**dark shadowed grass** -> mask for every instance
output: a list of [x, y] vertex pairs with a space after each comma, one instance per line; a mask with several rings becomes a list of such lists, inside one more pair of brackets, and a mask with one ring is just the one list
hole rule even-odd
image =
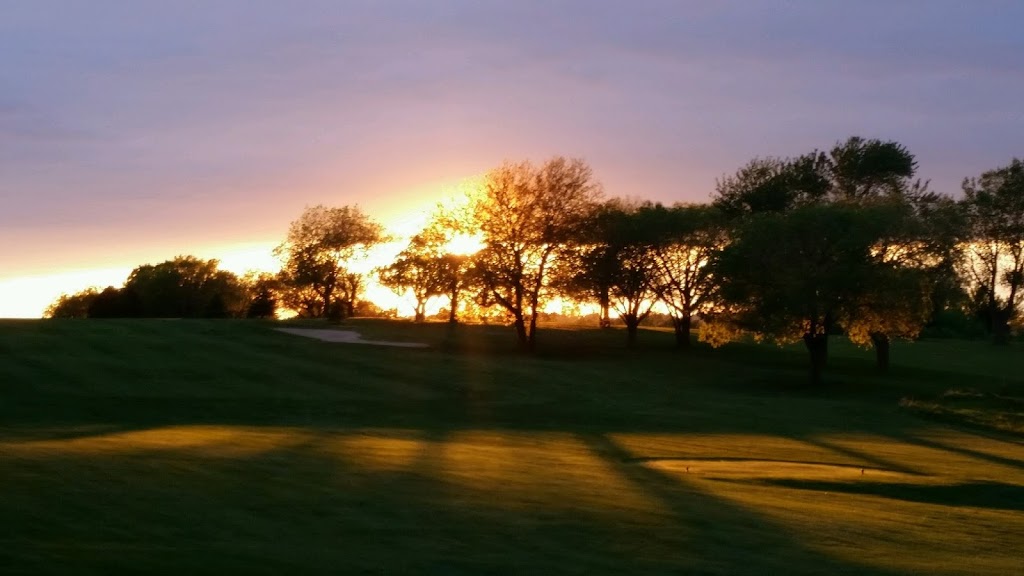
[[975, 389], [953, 388], [933, 398], [920, 399], [908, 397], [901, 400], [900, 406], [925, 418], [977, 428], [983, 430], [992, 430], [1011, 434], [1024, 435], [1024, 399], [998, 394], [981, 392]]
[[670, 333], [643, 331], [640, 350], [626, 351], [623, 331], [542, 329], [539, 355], [519, 355], [507, 327], [351, 321], [367, 339], [424, 341], [433, 348], [422, 350], [323, 343], [274, 331], [275, 323], [170, 321], [0, 322], [0, 573], [320, 573], [371, 572], [452, 574], [795, 573], [1011, 573], [1018, 569], [1024, 522], [1018, 500], [1024, 485], [1024, 448], [1018, 440], [921, 418], [897, 406], [903, 396], [935, 397], [964, 384], [990, 395], [1020, 391], [1021, 355], [972, 343], [928, 342], [895, 346], [890, 374], [877, 377], [869, 353], [834, 341], [827, 388], [807, 389], [803, 350], [746, 344], [676, 353]]

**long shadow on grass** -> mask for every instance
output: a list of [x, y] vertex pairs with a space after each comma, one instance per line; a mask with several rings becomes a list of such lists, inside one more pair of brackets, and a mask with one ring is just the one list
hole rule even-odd
[[670, 511], [678, 529], [693, 529], [694, 538], [693, 549], [702, 551], [705, 557], [700, 559], [706, 564], [696, 567], [696, 571], [707, 570], [710, 565], [716, 573], [771, 573], [888, 574], [892, 572], [875, 567], [847, 563], [808, 548], [786, 534], [784, 530], [751, 511], [737, 506], [691, 485], [684, 485], [670, 476], [643, 465], [630, 464], [633, 455], [604, 434], [579, 435], [595, 454], [603, 459], [621, 475], [642, 491], [653, 496]]
[[808, 435], [804, 436], [794, 437], [794, 439], [831, 451], [851, 457], [859, 461], [872, 464], [877, 468], [895, 471], [911, 475], [924, 475], [918, 471], [887, 459], [876, 456], [863, 451], [847, 447], [841, 445]]
[[749, 484], [767, 485], [832, 493], [860, 494], [916, 502], [949, 506], [973, 507], [1020, 511], [1024, 509], [1024, 486], [995, 482], [980, 482], [943, 485], [929, 485], [898, 483], [866, 482], [837, 482], [790, 479], [767, 479], [754, 481], [742, 480], [716, 479], [716, 481]]
[[409, 437], [423, 444], [407, 463], [391, 459], [383, 469], [361, 460], [338, 439], [360, 438], [348, 429], [308, 428], [287, 430], [266, 448], [241, 441], [196, 448], [143, 450], [127, 445], [123, 453], [44, 453], [0, 464], [6, 494], [0, 504], [0, 530], [13, 535], [3, 559], [11, 571], [198, 573], [328, 573], [351, 572], [443, 574], [534, 574], [719, 573], [723, 574], [824, 573], [888, 574], [880, 569], [847, 563], [809, 549], [760, 516], [645, 467], [624, 462], [627, 452], [601, 433], [579, 436], [613, 471], [662, 504], [669, 514], [644, 521], [560, 500], [565, 489], [511, 490], [498, 479], [469, 491], [446, 469], [451, 430], [437, 422], [433, 428], [408, 431]]
[[924, 438], [919, 435], [899, 435], [898, 439], [906, 442], [937, 450], [946, 451], [966, 456], [970, 458], [983, 460], [994, 464], [1016, 468], [1024, 470], [1024, 460], [1020, 460], [979, 451], [959, 446], [949, 443]]

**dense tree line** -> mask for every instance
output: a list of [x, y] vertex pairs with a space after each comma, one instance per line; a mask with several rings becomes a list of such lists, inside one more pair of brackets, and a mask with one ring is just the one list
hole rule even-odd
[[[1008, 341], [1024, 300], [1024, 164], [1021, 160], [964, 180], [961, 200], [933, 192], [918, 178], [916, 158], [899, 143], [853, 137], [830, 148], [789, 158], [757, 158], [717, 181], [710, 203], [666, 205], [638, 200], [607, 199], [584, 160], [555, 157], [542, 164], [508, 162], [491, 170], [461, 212], [439, 211], [393, 260], [370, 274], [383, 285], [415, 300], [415, 321], [424, 321], [430, 298], [447, 300], [447, 320], [455, 324], [468, 309], [499, 310], [512, 326], [522, 349], [536, 347], [538, 318], [547, 303], [556, 298], [597, 305], [602, 327], [612, 324], [612, 312], [626, 326], [627, 346], [636, 344], [640, 327], [656, 307], [671, 316], [679, 348], [691, 346], [691, 329], [699, 319], [699, 337], [715, 346], [744, 335], [780, 342], [802, 341], [807, 348], [812, 382], [818, 382], [827, 361], [829, 339], [837, 334], [874, 349], [880, 369], [888, 366], [891, 340], [917, 338], [926, 327], [952, 315], [973, 319], [998, 343]], [[302, 213], [276, 251], [282, 262], [280, 273], [243, 278], [218, 270], [215, 262], [186, 257], [134, 270], [122, 288], [92, 289], [60, 298], [47, 313], [56, 317], [168, 316], [183, 317], [273, 317], [279, 306], [306, 317], [344, 318], [359, 313], [368, 276], [352, 266], [376, 245], [389, 240], [381, 226], [355, 206], [315, 206]], [[451, 251], [452, 238], [469, 234], [479, 237], [481, 248], [469, 256]]]
[[256, 275], [244, 278], [218, 268], [218, 260], [204, 260], [190, 256], [181, 256], [155, 265], [143, 265], [133, 269], [121, 288], [110, 286], [102, 290], [90, 288], [74, 294], [63, 295], [46, 310], [45, 315], [52, 318], [238, 318], [242, 317], [269, 318], [276, 315], [278, 282], [272, 275]]

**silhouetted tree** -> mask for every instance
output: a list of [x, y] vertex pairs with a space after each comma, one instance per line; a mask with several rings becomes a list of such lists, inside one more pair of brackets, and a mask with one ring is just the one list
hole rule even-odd
[[323, 306], [323, 300], [321, 296], [312, 286], [300, 284], [292, 279], [287, 270], [283, 270], [278, 273], [277, 278], [280, 289], [278, 296], [279, 302], [283, 308], [294, 312], [299, 318], [319, 318], [328, 316]]
[[619, 199], [613, 199], [594, 207], [579, 235], [569, 244], [573, 248], [566, 253], [564, 269], [568, 270], [569, 278], [558, 282], [569, 295], [596, 299], [601, 309], [601, 325], [607, 325], [609, 318], [608, 308], [614, 308], [627, 330], [627, 346], [635, 347], [639, 327], [649, 314], [656, 299], [656, 275], [654, 258], [649, 235], [641, 218], [640, 203]]
[[431, 297], [447, 296], [449, 300], [449, 323], [456, 323], [460, 294], [466, 284], [469, 260], [466, 256], [447, 253], [447, 247], [452, 231], [446, 231], [441, 223], [437, 219], [411, 238], [409, 243], [390, 265], [382, 268], [378, 272], [381, 283], [398, 293], [411, 292], [416, 301], [415, 310], [415, 322], [425, 321], [426, 304]]
[[863, 138], [855, 136], [836, 144], [827, 154], [818, 150], [793, 158], [760, 158], [752, 161], [732, 175], [717, 180], [714, 204], [727, 214], [736, 215], [786, 211], [803, 205], [828, 201], [843, 201], [859, 203], [876, 199], [908, 194], [913, 190], [919, 190], [925, 185], [913, 181], [917, 166], [914, 156], [904, 147], [897, 142]]
[[611, 327], [611, 276], [617, 266], [613, 254], [608, 251], [598, 250], [593, 245], [582, 245], [575, 248], [571, 261], [568, 257], [563, 260], [562, 275], [552, 279], [552, 288], [562, 295], [575, 301], [583, 303], [594, 302], [598, 307], [598, 326], [603, 329]]
[[925, 221], [927, 204], [940, 201], [940, 197], [927, 191], [927, 184], [915, 179], [917, 161], [905, 147], [895, 142], [853, 137], [831, 149], [828, 163], [831, 199], [855, 204], [882, 206], [875, 214], [881, 219], [880, 236], [872, 251], [875, 264], [871, 290], [866, 290], [857, 306], [851, 308], [852, 315], [841, 320], [846, 333], [854, 343], [874, 346], [878, 368], [888, 369], [891, 338], [915, 339], [929, 318], [931, 290], [930, 283], [937, 278], [927, 272], [941, 264], [941, 255], [931, 249], [938, 246], [938, 239], [929, 236], [938, 230]]
[[570, 240], [578, 236], [591, 206], [600, 196], [600, 188], [593, 180], [591, 168], [581, 160], [556, 157], [537, 167], [527, 162], [515, 164], [507, 163], [490, 171], [485, 177], [481, 195], [473, 200], [471, 211], [473, 227], [483, 235], [484, 247], [473, 256], [475, 273], [481, 284], [481, 303], [496, 303], [512, 317], [520, 347], [531, 350], [535, 347], [537, 318], [550, 286], [552, 273]]
[[926, 222], [926, 205], [940, 203], [940, 197], [927, 191], [927, 184], [914, 179], [917, 163], [912, 155], [899, 143], [853, 137], [834, 146], [827, 154], [817, 151], [792, 159], [756, 160], [732, 176], [719, 180], [715, 204], [741, 221], [757, 214], [791, 212], [807, 206], [830, 204], [842, 205], [849, 209], [873, 210], [880, 220], [873, 229], [878, 235], [872, 247], [870, 263], [876, 266], [872, 274], [863, 276], [862, 281], [872, 283], [859, 294], [857, 303], [848, 302], [844, 317], [831, 317], [833, 324], [842, 324], [855, 343], [874, 345], [880, 368], [888, 367], [889, 342], [892, 337], [915, 337], [928, 319], [929, 299], [940, 277], [935, 272], [948, 263], [939, 247], [949, 247], [931, 236], [941, 229]]
[[906, 148], [897, 142], [863, 138], [855, 136], [835, 145], [829, 153], [826, 164], [830, 195], [833, 199], [862, 202], [870, 199], [902, 197], [915, 190], [920, 190], [923, 185], [913, 180], [917, 169], [916, 159]]
[[735, 229], [733, 240], [715, 260], [713, 271], [721, 280], [721, 297], [728, 311], [717, 319], [721, 327], [737, 326], [781, 342], [803, 339], [809, 353], [811, 382], [818, 385], [827, 358], [828, 338], [841, 320], [854, 314], [853, 308], [872, 288], [871, 281], [875, 272], [872, 249], [880, 235], [877, 210], [845, 203], [803, 205], [785, 212], [757, 214]]
[[143, 265], [135, 268], [129, 275], [123, 290], [136, 296], [141, 306], [140, 315], [144, 317], [207, 318], [244, 316], [247, 303], [247, 292], [242, 282], [232, 273], [218, 269], [218, 260], [204, 260], [191, 256], [180, 256], [155, 265]]
[[263, 319], [276, 317], [278, 302], [277, 294], [280, 289], [280, 282], [274, 274], [265, 273], [250, 273], [243, 280], [248, 290], [249, 298], [245, 316], [249, 318], [258, 318]]
[[349, 271], [339, 277], [337, 288], [335, 301], [333, 307], [328, 316], [335, 320], [339, 320], [348, 317], [352, 317], [356, 315], [356, 309], [365, 287], [365, 276], [361, 273]]
[[1024, 162], [1015, 158], [1007, 166], [984, 172], [980, 177], [965, 179], [963, 183], [964, 196], [962, 206], [967, 219], [967, 232], [965, 240], [961, 245], [961, 268], [969, 285], [981, 304], [982, 314], [987, 321], [989, 331], [995, 343], [1005, 343], [1009, 340], [1011, 322], [1018, 317], [1024, 292]]
[[141, 299], [133, 289], [119, 288], [109, 286], [98, 293], [89, 306], [88, 313], [88, 318], [135, 318], [144, 316], [144, 309]]
[[98, 289], [94, 287], [90, 287], [79, 292], [71, 294], [63, 294], [44, 311], [44, 317], [49, 318], [87, 318], [89, 315], [89, 309], [100, 293]]
[[716, 183], [715, 206], [728, 215], [736, 217], [751, 214], [786, 211], [802, 205], [818, 202], [828, 195], [831, 185], [828, 179], [829, 166], [827, 155], [817, 151], [795, 158], [757, 158], [739, 169], [735, 175], [721, 177]]
[[715, 302], [718, 281], [708, 264], [726, 245], [729, 237], [727, 224], [721, 211], [716, 206], [679, 204], [667, 208], [659, 204], [643, 207], [639, 214], [643, 228], [649, 236], [656, 270], [656, 291], [660, 300], [666, 304], [672, 317], [677, 346], [684, 349], [690, 347], [690, 333], [693, 316], [709, 311]]
[[916, 197], [912, 195], [910, 201], [914, 211], [916, 249], [911, 254], [915, 267], [924, 268], [928, 275], [929, 299], [933, 307], [929, 314], [929, 323], [933, 323], [937, 316], [950, 313], [961, 315], [966, 310], [969, 297], [960, 273], [959, 265], [963, 244], [968, 233], [966, 217], [962, 205], [951, 197], [935, 194], [929, 194]]
[[[331, 208], [320, 205], [305, 210], [299, 218], [291, 224], [286, 240], [274, 250], [284, 262], [280, 277], [286, 292], [293, 292], [284, 298], [286, 305], [302, 314], [313, 316], [352, 315], [363, 277], [351, 272], [347, 267], [352, 259], [383, 239], [382, 227], [354, 206]], [[315, 306], [310, 300], [314, 294], [320, 303]]]
[[585, 217], [586, 221], [578, 235], [570, 239], [562, 256], [562, 264], [552, 279], [552, 287], [563, 295], [582, 302], [596, 302], [599, 308], [599, 326], [604, 329], [611, 326], [610, 314], [612, 285], [620, 269], [616, 251], [611, 245], [612, 225], [615, 220], [612, 215], [624, 212], [623, 200], [615, 198], [602, 203], [595, 203]]

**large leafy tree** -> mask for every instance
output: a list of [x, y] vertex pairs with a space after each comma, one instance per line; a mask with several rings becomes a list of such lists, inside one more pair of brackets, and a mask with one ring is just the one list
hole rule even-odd
[[979, 177], [966, 179], [963, 183], [964, 196], [962, 206], [967, 219], [967, 231], [965, 240], [961, 245], [961, 266], [971, 288], [980, 302], [982, 314], [996, 343], [1004, 343], [1008, 340], [1011, 322], [1019, 316], [1021, 303], [1024, 298], [1024, 161], [1014, 158], [1009, 165], [985, 172]]
[[[719, 180], [715, 205], [734, 217], [740, 227], [745, 226], [744, 220], [759, 214], [780, 214], [799, 211], [810, 206], [833, 205], [872, 212], [877, 220], [870, 228], [876, 235], [864, 264], [872, 266], [871, 273], [859, 277], [864, 284], [858, 294], [850, 294], [841, 315], [830, 316], [830, 324], [841, 324], [856, 343], [875, 345], [880, 367], [888, 366], [889, 341], [893, 337], [915, 337], [928, 318], [929, 303], [927, 299], [939, 277], [935, 272], [946, 262], [941, 251], [949, 247], [930, 235], [943, 229], [925, 220], [941, 211], [927, 209], [929, 205], [942, 202], [940, 197], [927, 191], [927, 184], [914, 179], [917, 166], [915, 159], [902, 145], [894, 142], [853, 137], [835, 145], [828, 153], [816, 151], [793, 159], [763, 159], [753, 161], [734, 175]], [[813, 236], [806, 236], [808, 255], [817, 249]]]
[[351, 261], [384, 238], [383, 228], [355, 206], [329, 207], [319, 205], [307, 209], [291, 224], [285, 241], [274, 250], [283, 261], [280, 279], [288, 294], [283, 299], [286, 305], [305, 316], [315, 317], [351, 315], [363, 283], [362, 276], [350, 270]]
[[731, 312], [725, 319], [728, 323], [782, 343], [803, 340], [809, 353], [811, 382], [818, 385], [826, 362], [829, 336], [843, 318], [849, 317], [862, 299], [875, 272], [871, 250], [878, 237], [876, 211], [844, 203], [823, 203], [803, 206], [784, 212], [775, 212], [756, 215], [737, 228], [732, 242], [716, 259], [713, 272], [723, 279], [720, 296]]
[[458, 314], [462, 293], [472, 285], [472, 265], [470, 256], [452, 251], [452, 242], [470, 234], [461, 209], [445, 210], [439, 207], [425, 227], [411, 238], [407, 246], [399, 253], [391, 264], [377, 270], [381, 284], [400, 294], [410, 292], [416, 301], [415, 310], [415, 321], [424, 322], [427, 302], [430, 298], [443, 296], [448, 299], [448, 322], [453, 325], [458, 323]]
[[853, 137], [831, 149], [828, 165], [832, 199], [867, 206], [875, 206], [879, 237], [872, 249], [874, 268], [870, 285], [843, 323], [846, 333], [854, 343], [874, 346], [878, 368], [888, 369], [891, 338], [915, 339], [931, 315], [934, 305], [931, 300], [949, 267], [949, 251], [956, 234], [947, 224], [949, 199], [927, 191], [927, 183], [916, 180], [917, 162], [913, 155], [903, 146], [895, 142]]
[[828, 158], [822, 153], [816, 151], [794, 158], [757, 158], [742, 167], [733, 175], [725, 176], [717, 181], [713, 204], [723, 212], [735, 217], [768, 212], [782, 212], [798, 206], [819, 201], [826, 197], [830, 191]]
[[391, 264], [380, 269], [378, 275], [381, 284], [400, 294], [411, 293], [415, 301], [415, 322], [424, 322], [427, 302], [430, 298], [444, 294], [447, 285], [444, 281], [437, 266], [438, 260], [429, 253], [421, 234], [412, 238], [408, 246], [398, 254]]
[[824, 162], [829, 193], [832, 198], [853, 201], [865, 201], [874, 199], [900, 197], [920, 189], [921, 184], [914, 180], [917, 168], [916, 159], [904, 146], [896, 142], [862, 138], [855, 136], [833, 146]]
[[714, 204], [728, 214], [737, 215], [786, 211], [805, 204], [832, 201], [865, 202], [920, 192], [924, 185], [914, 180], [917, 164], [913, 155], [903, 146], [897, 142], [863, 138], [855, 136], [837, 144], [827, 153], [818, 150], [793, 158], [760, 158], [753, 160], [733, 174], [717, 181]]
[[410, 292], [416, 301], [415, 310], [415, 322], [424, 322], [427, 302], [432, 297], [447, 296], [449, 301], [449, 323], [457, 323], [457, 313], [460, 295], [466, 284], [468, 269], [468, 256], [449, 253], [446, 248], [450, 239], [448, 234], [434, 223], [412, 237], [407, 247], [400, 252], [391, 264], [380, 269], [378, 273], [381, 283], [399, 293]]
[[609, 309], [614, 309], [627, 330], [627, 345], [632, 347], [636, 344], [639, 326], [649, 315], [656, 300], [656, 270], [649, 234], [645, 231], [641, 204], [616, 198], [595, 206], [587, 218], [586, 225], [572, 243], [573, 249], [568, 252], [563, 262], [563, 271], [568, 271], [568, 278], [562, 281], [562, 288], [568, 295], [596, 300], [601, 309], [601, 326], [610, 325]]
[[218, 260], [205, 260], [191, 256], [179, 256], [173, 259], [154, 265], [143, 265], [136, 268], [130, 273], [124, 285], [123, 291], [137, 298], [141, 306], [140, 315], [144, 317], [232, 317], [243, 316], [248, 302], [248, 296], [245, 284], [233, 273], [218, 269]]
[[905, 196], [894, 196], [884, 200], [880, 199], [862, 207], [873, 217], [872, 228], [877, 237], [871, 247], [863, 288], [847, 304], [841, 323], [847, 336], [855, 344], [874, 347], [878, 368], [885, 371], [889, 365], [890, 343], [893, 338], [912, 339], [917, 337], [932, 313], [933, 284], [937, 282], [944, 261], [931, 237], [932, 231], [927, 214]]
[[552, 270], [558, 267], [571, 240], [580, 234], [589, 212], [602, 193], [595, 182], [590, 168], [583, 160], [554, 157], [538, 167], [528, 162], [504, 164], [492, 170], [485, 176], [479, 196], [473, 198], [470, 209], [472, 226], [482, 235], [483, 248], [473, 256], [475, 274], [481, 285], [481, 303], [498, 305], [512, 318], [519, 344], [527, 350], [535, 347], [538, 314], [551, 286]]
[[609, 309], [614, 308], [632, 333], [648, 315], [655, 301], [660, 300], [666, 305], [673, 320], [678, 347], [689, 347], [693, 317], [713, 307], [716, 282], [708, 264], [715, 253], [723, 248], [728, 239], [727, 224], [720, 209], [714, 206], [679, 204], [669, 207], [658, 204], [630, 202], [615, 198], [599, 206], [590, 218], [586, 228], [576, 241], [575, 257], [569, 281], [564, 283], [568, 293], [573, 296], [596, 300], [602, 309], [602, 325], [606, 324]]
[[609, 231], [606, 229], [613, 220], [610, 216], [622, 209], [621, 200], [616, 198], [603, 203], [595, 203], [585, 217], [587, 222], [581, 229], [579, 234], [568, 242], [562, 256], [562, 261], [552, 282], [552, 286], [561, 295], [580, 302], [593, 302], [598, 305], [599, 327], [608, 329], [611, 325], [610, 313], [612, 306], [611, 297], [612, 285], [619, 270], [619, 264], [615, 252], [608, 244]]

